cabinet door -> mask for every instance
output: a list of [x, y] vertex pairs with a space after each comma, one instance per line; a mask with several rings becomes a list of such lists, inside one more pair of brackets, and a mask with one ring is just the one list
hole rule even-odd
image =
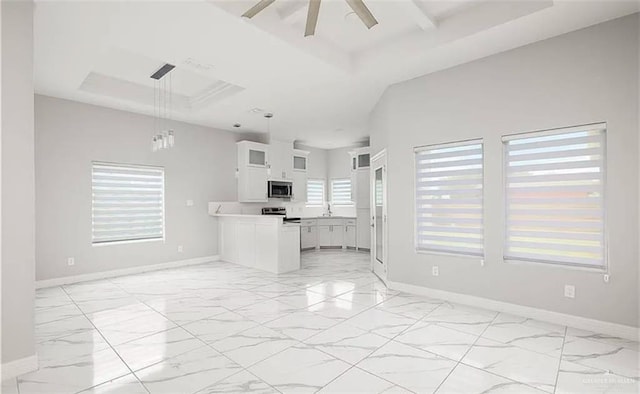
[[344, 242], [344, 238], [345, 226], [339, 225], [333, 225], [331, 229], [332, 231], [330, 232], [331, 236], [331, 246], [338, 247], [343, 247]]
[[344, 242], [346, 247], [351, 247], [355, 248], [356, 246], [356, 226], [345, 226], [345, 233], [344, 238], [345, 236]]
[[307, 158], [303, 156], [299, 156], [295, 155], [293, 157], [293, 170], [300, 171], [306, 171], [307, 167]]
[[238, 239], [241, 239], [249, 245], [253, 245], [249, 247], [238, 245], [238, 264], [250, 267], [255, 267], [255, 246], [254, 248], [256, 237], [256, 228], [255, 224], [251, 223], [247, 223], [239, 222], [237, 225], [237, 233]]
[[359, 209], [366, 208], [370, 208], [370, 190], [369, 186], [370, 180], [370, 174], [368, 170], [358, 170], [356, 176], [357, 179], [356, 206]]
[[295, 202], [306, 202], [307, 198], [306, 187], [307, 180], [307, 176], [306, 172], [295, 171], [293, 174], [293, 196], [291, 200]]
[[315, 226], [308, 226], [304, 227], [301, 227], [301, 247], [304, 249], [315, 248], [317, 245], [317, 232]]
[[332, 245], [332, 241], [330, 229], [330, 226], [327, 225], [317, 226], [318, 236], [318, 245], [321, 246], [330, 246]]
[[267, 149], [257, 149], [249, 148], [248, 151], [248, 166], [266, 167], [267, 163]]
[[245, 180], [244, 180], [247, 193], [246, 197], [246, 201], [255, 201], [259, 202], [268, 200], [267, 195], [267, 168], [252, 167], [248, 167], [246, 173], [247, 175]]

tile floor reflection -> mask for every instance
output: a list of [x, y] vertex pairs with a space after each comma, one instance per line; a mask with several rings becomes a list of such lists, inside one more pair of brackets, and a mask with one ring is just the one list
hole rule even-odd
[[35, 308], [39, 370], [2, 383], [2, 393], [127, 393], [362, 393], [637, 393], [640, 387], [639, 350], [637, 342], [510, 315], [389, 290], [369, 271], [369, 255], [352, 251], [303, 252], [302, 270], [278, 276], [223, 262], [217, 262], [38, 290]]

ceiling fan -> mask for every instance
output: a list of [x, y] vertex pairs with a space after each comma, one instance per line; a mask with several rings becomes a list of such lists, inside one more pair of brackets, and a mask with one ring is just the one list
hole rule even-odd
[[[366, 26], [369, 29], [378, 24], [378, 22], [362, 0], [345, 0], [354, 12]], [[314, 35], [317, 23], [321, 1], [322, 0], [309, 0], [309, 4], [306, 23], [305, 32], [304, 37]], [[244, 18], [252, 18], [271, 4], [276, 0], [261, 0], [242, 15]]]

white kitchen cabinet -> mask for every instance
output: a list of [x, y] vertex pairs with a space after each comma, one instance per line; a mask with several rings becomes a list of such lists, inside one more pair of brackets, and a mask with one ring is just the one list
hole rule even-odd
[[330, 230], [331, 226], [327, 225], [318, 225], [317, 228], [317, 232], [318, 246], [321, 247], [330, 247], [331, 245], [331, 232]]
[[270, 171], [269, 179], [280, 180], [282, 179], [291, 180], [293, 175], [293, 143], [284, 141], [272, 140], [269, 145], [270, 151], [270, 159], [268, 163]]
[[303, 203], [307, 201], [307, 190], [306, 186], [307, 180], [307, 175], [306, 171], [293, 171], [293, 194], [291, 200], [293, 202], [299, 202]]
[[357, 240], [356, 235], [356, 227], [354, 222], [354, 225], [348, 225], [344, 226], [345, 231], [344, 236], [344, 244], [346, 248], [356, 248], [356, 244]]
[[318, 218], [318, 244], [320, 248], [340, 248], [344, 247], [344, 234], [345, 230], [344, 225], [344, 220], [336, 218]]
[[356, 245], [358, 249], [365, 249], [370, 250], [371, 244], [371, 229], [370, 208], [365, 208], [363, 209], [356, 209], [357, 216], [356, 219], [357, 232], [356, 237]]
[[248, 141], [241, 141], [237, 143], [237, 166], [236, 170], [237, 176], [238, 198], [238, 202], [268, 202], [268, 197], [267, 190], [268, 172], [269, 146], [264, 144]]
[[310, 226], [301, 226], [301, 249], [306, 250], [311, 249], [315, 249], [318, 244], [318, 234], [316, 225]]
[[209, 214], [217, 218], [219, 227], [218, 236], [218, 245], [220, 245], [220, 256], [221, 260], [245, 266], [278, 274], [298, 270], [300, 266], [300, 226], [295, 224], [284, 223], [281, 217], [268, 215], [217, 214], [215, 204], [209, 204]]
[[344, 238], [345, 226], [343, 225], [332, 225], [330, 227], [331, 241], [330, 246], [336, 248], [338, 247], [343, 248], [344, 246]]

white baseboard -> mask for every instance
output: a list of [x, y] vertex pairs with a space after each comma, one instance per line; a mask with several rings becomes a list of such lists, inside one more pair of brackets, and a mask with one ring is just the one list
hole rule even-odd
[[387, 285], [392, 289], [396, 290], [445, 300], [466, 305], [508, 313], [538, 320], [614, 336], [631, 340], [639, 341], [639, 328], [620, 324], [591, 319], [578, 316], [530, 307], [473, 296], [398, 282], [388, 281]]
[[200, 264], [219, 260], [219, 255], [208, 256], [183, 260], [171, 262], [147, 265], [129, 268], [105, 271], [94, 273], [57, 278], [36, 281], [36, 289], [63, 285], [87, 281], [96, 280], [132, 274], [178, 267]]
[[1, 376], [2, 380], [14, 378], [20, 375], [34, 371], [38, 369], [38, 361], [37, 356], [35, 353], [34, 355], [8, 362], [1, 365]]

